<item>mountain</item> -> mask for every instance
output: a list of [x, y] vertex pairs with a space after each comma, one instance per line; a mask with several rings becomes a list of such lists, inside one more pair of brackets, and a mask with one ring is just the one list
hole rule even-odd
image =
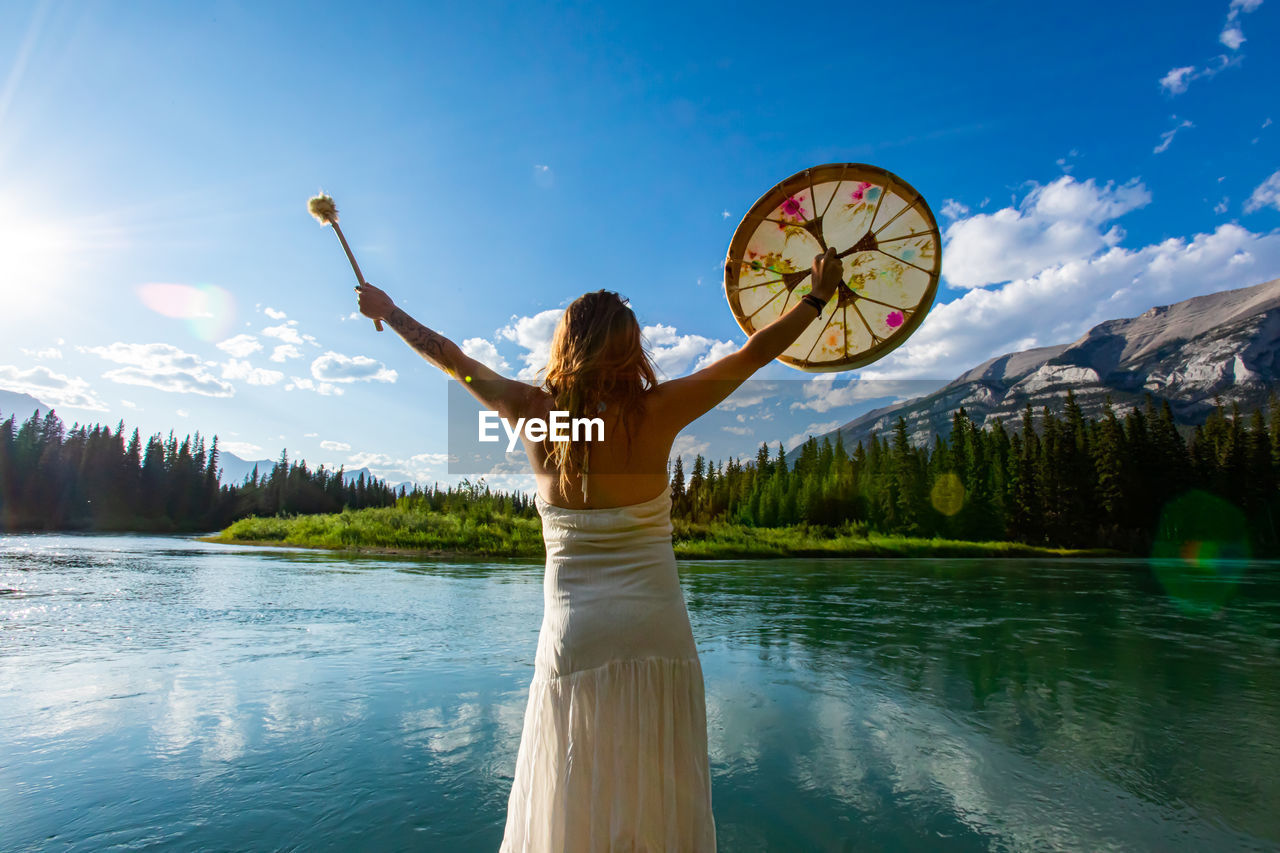
[[32, 396], [22, 393], [0, 389], [0, 421], [6, 420], [11, 416], [15, 416], [17, 422], [21, 423], [29, 418], [33, 411], [38, 411], [41, 416], [47, 413], [51, 407], [41, 402]]
[[901, 416], [905, 419], [913, 442], [920, 444], [949, 433], [952, 413], [961, 406], [980, 425], [1017, 420], [1028, 400], [1036, 410], [1045, 405], [1059, 411], [1068, 390], [1073, 390], [1087, 417], [1097, 417], [1109, 395], [1118, 414], [1143, 404], [1148, 394], [1159, 402], [1167, 399], [1179, 424], [1201, 424], [1219, 399], [1226, 405], [1236, 402], [1246, 412], [1265, 405], [1272, 391], [1280, 387], [1280, 283], [1279, 279], [1246, 288], [1219, 292], [1152, 309], [1136, 318], [1110, 320], [1092, 328], [1076, 342], [1001, 355], [970, 369], [934, 393], [869, 412], [836, 430], [849, 448], [874, 433], [887, 433]]
[[220, 450], [219, 455], [220, 480], [223, 485], [240, 485], [251, 474], [255, 466], [258, 468], [259, 475], [269, 474], [275, 462], [274, 460], [245, 460], [232, 453]]
[[[223, 485], [241, 485], [256, 466], [261, 477], [270, 473], [276, 460], [245, 460], [230, 452], [220, 451], [219, 458], [220, 480]], [[368, 481], [376, 476], [366, 467], [358, 469], [344, 471], [344, 479], [348, 482], [354, 482], [362, 472]]]

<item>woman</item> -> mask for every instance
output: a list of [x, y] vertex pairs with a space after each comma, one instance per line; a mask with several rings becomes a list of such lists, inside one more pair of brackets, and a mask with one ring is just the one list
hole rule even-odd
[[464, 354], [456, 344], [415, 321], [372, 284], [358, 287], [360, 312], [388, 324], [429, 361], [462, 381], [479, 402], [513, 424], [520, 418], [549, 418], [553, 409], [604, 420], [604, 439], [538, 443], [521, 436], [537, 482], [536, 506], [542, 518], [547, 558], [544, 580], [544, 614], [507, 816], [502, 851], [710, 851], [715, 849], [702, 673], [678, 577], [672, 546], [667, 462], [676, 435], [795, 342], [836, 290], [842, 266], [833, 248], [813, 260], [813, 296], [753, 335], [741, 349], [688, 376], [658, 384], [633, 312], [617, 294], [600, 290], [573, 301], [558, 324], [541, 388], [508, 379]]

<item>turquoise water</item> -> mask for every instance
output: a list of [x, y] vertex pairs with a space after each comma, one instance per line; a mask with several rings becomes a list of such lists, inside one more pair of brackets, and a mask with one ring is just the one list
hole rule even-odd
[[[721, 850], [1280, 850], [1280, 570], [1271, 564], [1232, 564], [1212, 575], [1135, 562], [939, 560], [682, 562], [682, 578], [706, 676], [715, 811]], [[542, 610], [539, 565], [340, 558], [311, 552], [238, 548], [164, 537], [38, 535], [0, 539], [0, 850], [497, 850]]]

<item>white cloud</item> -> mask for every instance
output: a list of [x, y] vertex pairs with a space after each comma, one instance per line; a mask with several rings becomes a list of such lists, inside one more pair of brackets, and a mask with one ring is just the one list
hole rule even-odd
[[331, 451], [348, 451], [351, 449], [351, 445], [347, 443], [328, 440], [320, 441], [320, 448]]
[[1191, 66], [1175, 68], [1168, 72], [1165, 77], [1160, 80], [1161, 87], [1171, 96], [1180, 94], [1186, 91], [1192, 81], [1199, 79], [1211, 79], [1228, 68], [1240, 66], [1243, 54], [1237, 53], [1231, 56], [1220, 55], [1215, 58], [1216, 65], [1212, 62], [1201, 68]]
[[[409, 481], [419, 483], [427, 483], [449, 479], [447, 475], [448, 453], [422, 453], [411, 456], [406, 459], [393, 457], [388, 454], [361, 452], [349, 455], [345, 468], [350, 469], [368, 468], [374, 476], [392, 482]], [[528, 478], [527, 465], [521, 471]], [[498, 483], [490, 480], [490, 484], [501, 487]]]
[[722, 427], [723, 430], [732, 434], [742, 436], [753, 434], [753, 430], [749, 427], [727, 425]]
[[479, 361], [499, 373], [504, 373], [511, 368], [498, 352], [492, 341], [484, 338], [475, 337], [466, 339], [461, 343], [460, 347], [465, 354]]
[[501, 337], [514, 342], [526, 351], [519, 356], [524, 365], [517, 374], [517, 378], [523, 380], [533, 380], [537, 378], [539, 371], [545, 367], [549, 358], [550, 346], [555, 329], [564, 312], [562, 309], [549, 309], [532, 316], [512, 316], [510, 322], [497, 332]]
[[1072, 161], [1080, 155], [1078, 149], [1073, 148], [1068, 152], [1066, 156], [1058, 158], [1055, 162], [1063, 172], [1068, 174], [1072, 172], [1075, 166]]
[[121, 399], [121, 404], [127, 408], [132, 409], [138, 409], [139, 407], [136, 403], [129, 400]]
[[688, 434], [683, 434], [678, 436], [674, 442], [668, 459], [674, 460], [678, 456], [687, 457], [686, 472], [696, 455], [706, 453], [710, 445], [709, 442], [700, 440], [695, 436]]
[[16, 392], [30, 395], [55, 408], [78, 408], [96, 411], [107, 411], [108, 407], [91, 389], [88, 382], [78, 377], [74, 378], [54, 372], [42, 365], [24, 369], [11, 365], [0, 365], [0, 387]]
[[707, 352], [699, 358], [698, 362], [694, 366], [694, 371], [699, 370], [724, 357], [738, 351], [741, 346], [737, 343], [732, 341], [716, 340], [711, 345]]
[[270, 319], [281, 320], [285, 319], [287, 315], [285, 312], [277, 310], [269, 306], [263, 309], [263, 311]]
[[342, 388], [328, 382], [317, 382], [310, 378], [304, 377], [292, 377], [289, 383], [285, 385], [284, 390], [288, 391], [297, 390], [309, 390], [324, 396], [338, 396], [344, 393]]
[[[1162, 133], [1160, 139], [1161, 141], [1153, 148], [1153, 153], [1158, 154], [1162, 153], [1168, 149], [1179, 130], [1187, 128], [1192, 128], [1195, 126], [1190, 120], [1182, 120], [1169, 130]], [[1176, 116], [1171, 117], [1176, 120]]]
[[[682, 335], [672, 326], [656, 324], [642, 327], [641, 332], [661, 378], [681, 375], [691, 367], [698, 369], [738, 349], [739, 345], [731, 341], [722, 341], [695, 334]], [[508, 324], [498, 331], [498, 337], [514, 342], [525, 351], [518, 356], [523, 365], [516, 376], [523, 381], [536, 380], [549, 359], [551, 341], [558, 323], [563, 315], [563, 310], [550, 309], [530, 317], [513, 316]], [[501, 359], [494, 346], [484, 338], [474, 338], [464, 342], [463, 349], [469, 355], [493, 366], [481, 354]], [[503, 367], [494, 369], [506, 370], [506, 362], [502, 361]]]
[[1238, 51], [1246, 40], [1240, 21], [1241, 14], [1252, 12], [1261, 5], [1261, 0], [1231, 0], [1226, 19], [1217, 39], [1234, 55], [1220, 55], [1200, 69], [1195, 66], [1182, 66], [1171, 69], [1159, 82], [1162, 89], [1171, 96], [1184, 93], [1193, 80], [1211, 78], [1227, 68], [1238, 65], [1242, 56]]
[[837, 420], [818, 423], [811, 423], [804, 430], [789, 437], [784, 443], [784, 447], [794, 447], [806, 441], [811, 436], [816, 437], [820, 437], [834, 430], [842, 425], [842, 421]]
[[126, 366], [105, 372], [103, 377], [119, 383], [143, 386], [174, 393], [190, 393], [214, 397], [229, 397], [234, 395], [234, 386], [211, 373], [209, 368], [218, 366], [213, 362], [207, 362], [195, 355], [164, 343], [132, 344], [117, 342], [105, 347], [78, 347], [80, 351], [95, 354], [102, 358]]
[[236, 381], [244, 381], [251, 385], [268, 386], [277, 384], [284, 379], [284, 374], [279, 371], [252, 367], [248, 361], [233, 359], [222, 365], [221, 377], [225, 379]]
[[675, 327], [661, 324], [642, 327], [642, 335], [649, 345], [651, 355], [661, 377], [672, 377], [684, 374], [692, 363], [695, 370], [700, 369], [715, 360], [737, 350], [738, 345], [730, 341], [721, 341], [695, 334], [679, 334]]
[[1203, 294], [1255, 284], [1280, 276], [1280, 233], [1256, 234], [1234, 224], [1222, 224], [1212, 233], [1195, 235], [1192, 239], [1172, 238], [1134, 250], [1114, 246], [1092, 257], [1054, 266], [996, 289], [977, 289], [952, 302], [934, 308], [911, 340], [860, 376], [867, 379], [914, 377], [951, 377], [994, 356], [1030, 347], [1071, 342], [1097, 323], [1110, 319], [1135, 316], [1155, 305], [1168, 304]]
[[349, 464], [357, 468], [371, 466], [377, 466], [384, 467], [392, 464], [397, 461], [392, 457], [385, 454], [364, 452], [360, 452], [351, 455], [348, 460]]
[[58, 347], [48, 347], [48, 348], [37, 350], [22, 348], [20, 350], [24, 355], [43, 360], [48, 360], [63, 359], [63, 352]]
[[1229, 208], [1229, 197], [1224, 196], [1219, 203], [1215, 204], [1213, 211], [1219, 215], [1225, 214]]
[[1219, 41], [1225, 46], [1234, 51], [1239, 49], [1242, 44], [1246, 41], [1241, 28], [1238, 24], [1232, 24], [1225, 27], [1219, 35]]
[[852, 381], [836, 382], [837, 374], [830, 373], [817, 376], [805, 383], [802, 388], [803, 399], [789, 404], [792, 410], [800, 409], [824, 413], [833, 409], [847, 407], [873, 400], [887, 400], [899, 401], [927, 394], [938, 388], [942, 382], [908, 379], [872, 380], [865, 374]]
[[436, 466], [447, 464], [450, 456], [446, 453], [424, 453], [411, 456], [410, 460], [420, 464]]
[[960, 218], [970, 213], [970, 208], [962, 203], [956, 200], [948, 198], [944, 200], [941, 210], [942, 215], [947, 218], [952, 220]]
[[[726, 411], [754, 408], [765, 402], [774, 398], [778, 390], [778, 386], [768, 380], [751, 380], [741, 385], [715, 407], [717, 410]], [[742, 415], [738, 415], [738, 421], [743, 421]]]
[[536, 185], [542, 188], [550, 188], [554, 183], [554, 173], [549, 165], [541, 164], [536, 164], [533, 168], [533, 176]]
[[397, 371], [387, 368], [384, 364], [366, 356], [347, 356], [330, 350], [312, 362], [311, 373], [316, 380], [333, 383], [349, 383], [359, 381], [395, 382], [398, 376]]
[[1251, 13], [1262, 4], [1262, 0], [1231, 0], [1226, 21], [1219, 37], [1219, 41], [1230, 50], [1237, 51], [1246, 40], [1239, 22], [1241, 13]]
[[1280, 170], [1277, 170], [1254, 189], [1244, 207], [1245, 213], [1252, 213], [1265, 207], [1273, 207], [1280, 211]]
[[251, 457], [262, 452], [263, 448], [261, 446], [247, 442], [231, 441], [225, 442], [219, 441], [219, 448], [243, 459]]
[[142, 344], [127, 344], [120, 341], [107, 346], [87, 347], [78, 348], [83, 352], [91, 353], [112, 362], [156, 369], [169, 368], [188, 370], [198, 369], [207, 364], [200, 357], [183, 351], [171, 345], [162, 343]]
[[302, 356], [301, 350], [296, 346], [292, 344], [282, 344], [275, 347], [269, 359], [274, 362], [282, 363], [288, 359], [299, 358]]
[[946, 230], [943, 273], [951, 286], [974, 288], [1035, 274], [1048, 267], [1089, 256], [1103, 247], [1116, 244], [1124, 235], [1118, 225], [1104, 231], [1103, 224], [1150, 202], [1152, 196], [1137, 179], [1116, 187], [1112, 181], [1099, 188], [1092, 179], [1081, 182], [1066, 174], [1046, 185], [1036, 185], [1016, 207], [1008, 207], [989, 214], [978, 214], [952, 223]]
[[235, 358], [245, 358], [254, 352], [262, 350], [263, 346], [254, 335], [246, 334], [240, 334], [216, 344], [217, 347]]
[[261, 330], [262, 334], [269, 337], [275, 338], [287, 344], [299, 345], [303, 343], [303, 339], [296, 327], [298, 321], [294, 320], [290, 320], [279, 325], [266, 327]]
[[178, 417], [185, 418], [189, 418], [190, 414], [188, 410], [182, 409], [178, 409], [174, 411]]
[[1187, 90], [1189, 83], [1196, 75], [1196, 70], [1194, 66], [1185, 66], [1171, 69], [1158, 83], [1169, 93], [1174, 95], [1183, 93]]

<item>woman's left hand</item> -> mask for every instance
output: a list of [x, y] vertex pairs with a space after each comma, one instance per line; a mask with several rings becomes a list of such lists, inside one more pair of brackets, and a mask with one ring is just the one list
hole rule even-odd
[[395, 308], [394, 303], [385, 292], [371, 284], [366, 283], [355, 288], [358, 294], [359, 313], [376, 321], [386, 320]]

